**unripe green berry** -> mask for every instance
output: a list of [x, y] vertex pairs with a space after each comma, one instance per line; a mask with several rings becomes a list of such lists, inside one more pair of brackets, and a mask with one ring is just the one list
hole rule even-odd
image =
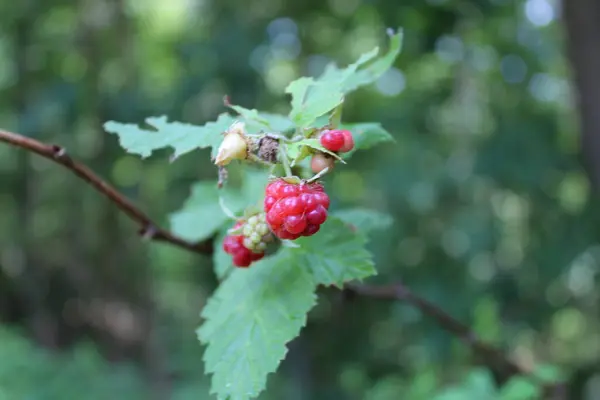
[[260, 234], [256, 232], [254, 232], [250, 235], [249, 239], [250, 238], [252, 242], [257, 243], [261, 242], [261, 238], [262, 239]]
[[252, 240], [250, 238], [246, 237], [243, 239], [243, 243], [244, 247], [249, 248], [247, 249], [253, 250], [254, 248], [254, 244]]
[[256, 231], [262, 236], [264, 236], [268, 234], [269, 233], [269, 229], [267, 224], [265, 223], [263, 223], [258, 226]]

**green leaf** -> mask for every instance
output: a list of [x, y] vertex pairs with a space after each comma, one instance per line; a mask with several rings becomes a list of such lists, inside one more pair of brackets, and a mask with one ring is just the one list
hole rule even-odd
[[286, 248], [292, 255], [298, 264], [305, 268], [310, 270], [317, 284], [342, 286], [345, 282], [356, 279], [360, 280], [376, 274], [371, 254], [365, 248], [366, 240], [364, 236], [354, 234], [349, 226], [340, 219], [330, 216], [316, 236], [298, 238], [295, 242], [300, 247], [294, 248]]
[[235, 212], [242, 210], [245, 206], [246, 202], [236, 189], [224, 188], [219, 190], [214, 181], [204, 181], [195, 184], [192, 188], [191, 194], [184, 204], [182, 209], [170, 215], [170, 224], [172, 232], [188, 241], [199, 241], [211, 237], [229, 219], [222, 210], [219, 204], [219, 196], [223, 197], [224, 201], [228, 208]]
[[492, 377], [488, 371], [481, 368], [476, 368], [470, 372], [464, 381], [460, 384], [446, 389], [439, 393], [433, 400], [452, 400], [467, 399], [490, 400], [497, 400], [497, 391]]
[[517, 376], [510, 379], [500, 390], [500, 400], [535, 400], [541, 398], [542, 394], [540, 388], [528, 379], [521, 376]]
[[317, 118], [327, 113], [342, 103], [343, 99], [343, 95], [340, 85], [336, 82], [316, 82], [311, 78], [303, 77], [292, 82], [286, 87], [285, 92], [292, 95], [290, 117], [293, 122], [300, 128], [305, 128], [312, 124]]
[[150, 156], [153, 151], [170, 147], [174, 149], [175, 158], [199, 148], [205, 148], [212, 147], [212, 155], [216, 157], [216, 152], [223, 138], [222, 134], [236, 120], [228, 114], [222, 113], [215, 122], [209, 122], [202, 126], [198, 126], [180, 122], [168, 122], [166, 116], [148, 117], [145, 121], [152, 129], [145, 129], [135, 124], [131, 124], [109, 121], [104, 124], [104, 128], [107, 132], [118, 135], [120, 144], [127, 152], [139, 155], [144, 158]]
[[243, 117], [244, 120], [248, 123], [253, 122], [261, 125], [265, 128], [271, 128], [269, 121], [266, 118], [262, 117], [256, 109], [247, 109], [241, 106], [231, 104], [227, 106], [234, 110]]
[[344, 124], [340, 126], [340, 129], [345, 129], [352, 132], [355, 143], [354, 149], [343, 156], [345, 160], [349, 158], [358, 150], [365, 150], [373, 147], [379, 144], [387, 142], [393, 142], [394, 140], [393, 136], [388, 132], [378, 123], [359, 123], [357, 124]]
[[206, 320], [197, 332], [201, 342], [207, 345], [204, 357], [206, 372], [212, 374], [212, 382], [211, 393], [216, 394], [219, 399], [233, 399], [238, 400], [254, 398], [265, 388], [267, 375], [275, 371], [287, 352], [286, 344], [299, 334], [306, 321], [307, 312], [316, 304], [315, 284], [307, 268], [284, 251], [275, 256], [267, 258], [253, 265], [250, 269], [235, 269], [218, 289], [203, 310], [202, 315]]
[[362, 86], [373, 83], [387, 71], [393, 64], [401, 50], [402, 38], [402, 31], [400, 30], [396, 33], [390, 33], [391, 40], [388, 52], [376, 60], [379, 51], [378, 47], [364, 54], [354, 63], [343, 69], [337, 68], [334, 64], [330, 64], [319, 78], [302, 77], [292, 82], [286, 87], [285, 92], [292, 95], [290, 117], [300, 129], [308, 127], [319, 118], [333, 110], [337, 109], [334, 115], [342, 111], [336, 108], [341, 105], [346, 94]]
[[213, 262], [214, 266], [214, 270], [219, 280], [221, 280], [233, 269], [232, 259], [231, 255], [227, 254], [223, 249], [223, 241], [227, 233], [228, 228], [224, 227], [215, 239], [214, 245]]
[[287, 144], [286, 147], [288, 156], [292, 161], [293, 159], [292, 166], [295, 165], [303, 159], [309, 156], [312, 153], [307, 149], [309, 148], [323, 152], [328, 154], [343, 163], [346, 162], [336, 154], [328, 150], [321, 145], [319, 139], [310, 138], [312, 139], [304, 139], [297, 142]]
[[357, 62], [356, 70], [346, 74], [348, 75], [344, 80], [344, 92], [347, 93], [363, 86], [373, 83], [383, 75], [393, 64], [400, 53], [402, 45], [403, 34], [403, 30], [399, 30], [394, 34], [390, 32], [390, 47], [385, 55], [369, 64], [366, 68], [358, 69], [363, 65], [374, 58], [379, 49], [377, 48], [370, 52], [363, 55], [359, 60], [360, 64]]
[[343, 221], [356, 227], [358, 231], [367, 234], [374, 230], [381, 230], [389, 228], [393, 224], [393, 219], [389, 214], [362, 208], [353, 208], [351, 209], [345, 209], [336, 211], [330, 214]]
[[295, 127], [294, 123], [285, 115], [268, 113], [264, 112], [260, 112], [260, 116], [269, 122], [269, 124], [273, 131], [281, 133], [293, 131]]
[[242, 195], [248, 204], [254, 204], [260, 202], [262, 208], [262, 202], [264, 198], [264, 191], [269, 179], [269, 171], [266, 169], [261, 169], [245, 168], [244, 173], [244, 179], [242, 189]]

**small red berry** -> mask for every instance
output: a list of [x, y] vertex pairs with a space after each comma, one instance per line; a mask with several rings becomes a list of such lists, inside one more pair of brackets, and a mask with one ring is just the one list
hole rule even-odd
[[312, 171], [316, 174], [321, 172], [326, 168], [333, 169], [335, 163], [333, 157], [330, 156], [323, 153], [317, 153], [312, 157], [311, 162], [311, 167]]
[[320, 137], [320, 142], [323, 147], [330, 151], [334, 152], [338, 152], [344, 146], [345, 140], [344, 136], [343, 131], [337, 130], [327, 130], [322, 133]]
[[[266, 191], [267, 195], [265, 200], [266, 222], [277, 237], [282, 239], [293, 240], [301, 236], [310, 236], [316, 233], [327, 218], [327, 211], [330, 201], [321, 184], [316, 182], [310, 183], [305, 182], [298, 184], [289, 183], [279, 177], [267, 185]], [[266, 198], [274, 198], [269, 200]]]
[[353, 136], [351, 132], [343, 129], [342, 133], [344, 138], [344, 142], [343, 146], [338, 150], [342, 153], [345, 153], [351, 151], [354, 147], [354, 141]]

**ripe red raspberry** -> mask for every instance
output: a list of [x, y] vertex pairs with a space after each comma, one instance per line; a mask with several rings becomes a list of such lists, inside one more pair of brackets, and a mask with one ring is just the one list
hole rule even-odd
[[351, 151], [354, 147], [354, 142], [353, 137], [351, 132], [347, 130], [326, 130], [321, 133], [320, 140], [321, 145], [328, 150], [332, 152], [336, 152], [343, 153]]
[[264, 206], [266, 213], [266, 221], [276, 236], [282, 239], [294, 240], [301, 236], [311, 236], [318, 232], [322, 223], [326, 222], [330, 200], [320, 183], [305, 183], [297, 184], [289, 183], [279, 177], [267, 185]]
[[266, 216], [264, 212], [260, 214], [251, 217], [246, 221], [242, 222], [238, 222], [234, 225], [233, 230], [237, 230], [241, 228], [241, 234], [233, 235], [227, 235], [223, 242], [223, 250], [228, 254], [233, 255], [233, 264], [237, 267], [248, 267], [252, 262], [260, 260], [264, 257], [267, 244], [272, 238], [271, 234], [265, 220]]
[[351, 132], [347, 130], [343, 130], [341, 131], [344, 137], [344, 142], [343, 146], [338, 150], [342, 153], [345, 153], [351, 151], [354, 147], [354, 141], [353, 136]]
[[322, 146], [328, 150], [333, 152], [337, 152], [344, 146], [345, 140], [343, 133], [339, 130], [327, 130], [322, 133], [320, 137], [320, 142]]

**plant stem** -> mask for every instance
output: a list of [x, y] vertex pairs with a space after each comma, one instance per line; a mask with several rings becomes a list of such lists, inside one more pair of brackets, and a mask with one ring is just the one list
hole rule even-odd
[[314, 182], [320, 178], [328, 172], [329, 172], [329, 167], [327, 167], [325, 168], [311, 178], [306, 181], [309, 183]]
[[279, 152], [279, 157], [285, 171], [286, 177], [291, 177], [292, 173], [289, 160], [287, 154], [287, 147], [284, 143], [280, 143]]
[[225, 215], [234, 220], [236, 220], [239, 218], [226, 206], [224, 198], [221, 196], [219, 196], [219, 204], [221, 208]]

